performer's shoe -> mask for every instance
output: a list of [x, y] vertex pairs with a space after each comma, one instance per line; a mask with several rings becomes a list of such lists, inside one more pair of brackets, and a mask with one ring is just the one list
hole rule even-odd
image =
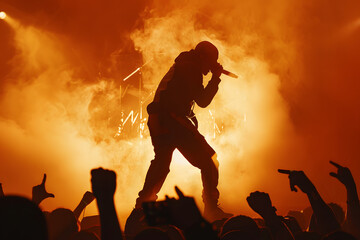
[[233, 216], [233, 214], [224, 212], [218, 205], [212, 206], [206, 206], [205, 204], [204, 213], [204, 218], [210, 222], [212, 222], [216, 220], [220, 220], [229, 218]]

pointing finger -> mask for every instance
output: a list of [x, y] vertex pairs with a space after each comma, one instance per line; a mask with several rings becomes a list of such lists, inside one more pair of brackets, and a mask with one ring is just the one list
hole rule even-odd
[[46, 174], [44, 174], [43, 179], [41, 185], [44, 185], [46, 181], [46, 177], [47, 178]]
[[338, 168], [342, 168], [342, 166], [330, 160], [330, 164], [331, 164]]
[[278, 172], [284, 174], [289, 174], [292, 172], [290, 170], [278, 169]]

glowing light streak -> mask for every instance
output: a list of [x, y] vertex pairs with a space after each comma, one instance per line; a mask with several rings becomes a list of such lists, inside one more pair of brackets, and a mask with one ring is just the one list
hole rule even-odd
[[145, 119], [144, 117], [142, 120], [141, 118], [140, 129], [140, 138], [143, 139], [144, 137], [145, 126], [147, 121], [146, 117]]
[[221, 131], [217, 124], [215, 120], [215, 118], [212, 112], [210, 111], [212, 110], [208, 110], [211, 118], [213, 121], [213, 139], [217, 138], [216, 137], [217, 132], [219, 135], [221, 132]]
[[140, 67], [138, 68], [129, 75], [122, 80], [125, 81], [132, 76], [137, 72], [140, 71], [141, 68]]
[[153, 60], [154, 59], [151, 59], [145, 63], [140, 67], [139, 67], [129, 75], [122, 80], [125, 81], [132, 76], [137, 72], [141, 70], [142, 68], [143, 67]]
[[[137, 114], [134, 116], [134, 112], [135, 111], [131, 110], [127, 117], [126, 117], [124, 121], [124, 118], [121, 118], [121, 123], [119, 124], [117, 133], [115, 134], [115, 138], [116, 137], [120, 136], [123, 130], [125, 125], [128, 122], [129, 118], [132, 126], [133, 126], [137, 119], [139, 115], [139, 113], [135, 113]], [[140, 130], [141, 128], [141, 122], [140, 124]]]
[[0, 13], [0, 19], [5, 19], [6, 17], [6, 13], [2, 11]]
[[122, 122], [124, 126], [131, 116], [131, 121], [132, 125], [134, 124], [139, 114], [140, 113], [136, 113], [135, 118], [134, 116], [134, 112], [132, 109], [131, 111], [127, 117], [127, 118]]

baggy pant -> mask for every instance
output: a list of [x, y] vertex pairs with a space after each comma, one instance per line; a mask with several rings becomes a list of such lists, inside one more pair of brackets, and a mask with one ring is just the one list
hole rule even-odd
[[144, 201], [155, 201], [157, 198], [157, 194], [160, 190], [168, 174], [173, 152], [177, 148], [190, 163], [201, 170], [201, 175], [203, 186], [203, 192], [202, 194], [205, 205], [216, 205], [219, 197], [219, 192], [217, 188], [218, 182], [218, 164], [215, 152], [205, 139], [192, 124], [187, 118], [175, 119], [169, 115], [161, 116], [157, 115], [150, 115], [148, 123], [153, 146], [154, 147], [155, 157], [152, 161], [147, 173], [143, 189], [139, 192], [139, 196], [136, 202], [136, 207], [139, 208]]

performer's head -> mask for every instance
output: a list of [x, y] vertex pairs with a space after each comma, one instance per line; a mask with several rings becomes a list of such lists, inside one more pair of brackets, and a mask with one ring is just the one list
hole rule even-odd
[[196, 45], [195, 50], [199, 56], [201, 60], [202, 73], [205, 75], [211, 70], [213, 66], [216, 66], [219, 53], [217, 48], [211, 43], [207, 41], [203, 41], [199, 43]]

